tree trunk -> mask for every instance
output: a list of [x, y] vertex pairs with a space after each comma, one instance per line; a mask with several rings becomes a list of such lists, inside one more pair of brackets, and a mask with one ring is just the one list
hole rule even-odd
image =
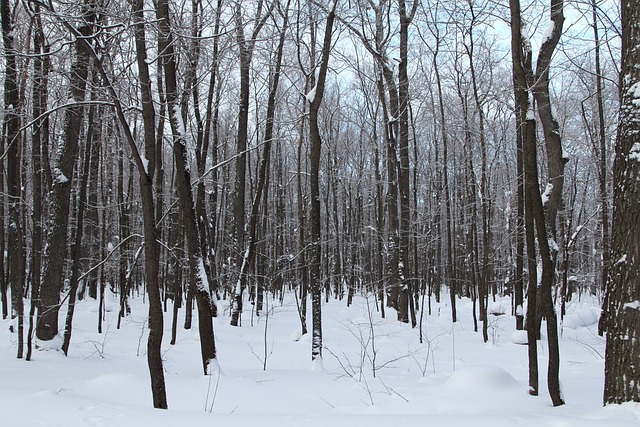
[[[100, 124], [99, 120], [96, 116], [100, 117], [100, 112], [96, 115], [96, 110], [98, 107], [92, 105], [89, 110], [87, 136], [86, 140], [82, 172], [80, 176], [80, 181], [77, 211], [75, 239], [70, 249], [72, 256], [72, 261], [70, 282], [68, 300], [68, 307], [65, 324], [62, 348], [65, 355], [68, 356], [69, 348], [71, 337], [74, 312], [78, 288], [78, 279], [80, 264], [80, 256], [83, 237], [87, 187], [91, 160], [93, 151], [100, 148], [94, 146], [94, 141], [99, 139], [101, 136], [99, 128]], [[96, 98], [95, 88], [92, 92], [92, 99]], [[94, 83], [98, 82], [94, 75]]]
[[9, 214], [8, 241], [7, 251], [9, 262], [9, 280], [11, 291], [11, 317], [17, 321], [17, 357], [22, 359], [24, 346], [23, 331], [23, 318], [24, 310], [23, 297], [25, 277], [23, 223], [21, 213], [22, 198], [21, 171], [21, 158], [22, 144], [20, 132], [20, 117], [21, 103], [18, 85], [18, 72], [13, 35], [13, 24], [11, 20], [11, 11], [7, 0], [1, 0], [0, 8], [5, 57], [6, 75], [4, 85], [5, 133], [7, 144], [7, 190]]
[[640, 132], [640, 69], [637, 65], [640, 61], [640, 9], [633, 2], [621, 1], [622, 31], [622, 63], [620, 73], [620, 112], [614, 162], [614, 192], [612, 225], [611, 260], [616, 260], [610, 267], [606, 286], [608, 303], [606, 324], [607, 338], [606, 342], [604, 403], [640, 402], [640, 373], [637, 362], [640, 358], [640, 278], [640, 190], [640, 144], [637, 139]]
[[84, 107], [76, 102], [84, 101], [85, 96], [90, 58], [88, 40], [93, 32], [93, 24], [96, 17], [91, 5], [83, 10], [83, 21], [75, 35], [75, 57], [71, 69], [69, 88], [71, 104], [64, 111], [64, 122], [63, 136], [59, 144], [55, 165], [52, 189], [49, 198], [50, 205], [47, 226], [49, 231], [44, 256], [43, 280], [40, 295], [40, 308], [36, 331], [37, 337], [45, 342], [52, 339], [58, 334], [58, 316], [61, 292], [63, 285], [63, 261], [67, 246], [67, 229], [69, 221], [70, 198], [72, 181], [79, 143], [84, 111]]
[[[288, 13], [289, 1], [286, 6], [282, 31], [280, 34], [276, 56], [275, 68], [268, 97], [263, 149], [262, 158], [259, 166], [257, 187], [252, 206], [249, 227], [247, 246], [240, 270], [238, 280], [235, 291], [236, 297], [242, 294], [242, 290], [246, 284], [248, 270], [253, 263], [257, 234], [257, 229], [259, 218], [259, 210], [263, 194], [266, 201], [268, 188], [268, 175], [276, 109], [276, 97], [278, 88], [284, 43], [285, 39], [285, 33], [288, 23]], [[234, 315], [239, 317], [234, 320], [237, 327], [240, 313], [239, 311], [234, 310]]]
[[[47, 131], [48, 123], [47, 119], [39, 119], [34, 125], [32, 132], [32, 219], [33, 228], [32, 235], [31, 278], [31, 306], [29, 316], [29, 328], [27, 342], [27, 351], [26, 360], [31, 360], [32, 344], [36, 309], [38, 304], [42, 270], [43, 230], [42, 226], [43, 216], [43, 195], [44, 181], [42, 147], [49, 144]], [[37, 56], [34, 60], [33, 110], [34, 119], [39, 117], [47, 110], [48, 80], [48, 74], [50, 69], [49, 48], [46, 42], [41, 20], [39, 7], [35, 6], [34, 52]], [[1, 254], [4, 249], [0, 249]]]
[[331, 43], [336, 4], [332, 3], [332, 7], [327, 15], [324, 37], [321, 52], [321, 58], [316, 84], [312, 91], [312, 96], [307, 94], [307, 99], [310, 103], [309, 110], [309, 128], [310, 152], [309, 156], [310, 168], [310, 184], [311, 206], [310, 214], [311, 240], [311, 285], [313, 322], [312, 331], [312, 361], [322, 361], [322, 337], [321, 304], [322, 280], [320, 269], [321, 265], [321, 217], [319, 183], [319, 170], [321, 155], [321, 147], [322, 141], [318, 124], [318, 115], [323, 96], [331, 48]]
[[603, 79], [601, 67], [600, 52], [600, 41], [598, 28], [598, 24], [596, 0], [592, 0], [591, 3], [592, 8], [593, 26], [595, 45], [595, 66], [596, 92], [598, 111], [598, 135], [599, 149], [595, 151], [599, 154], [598, 164], [599, 192], [601, 208], [602, 252], [602, 264], [601, 279], [603, 292], [605, 296], [605, 300], [602, 305], [603, 310], [600, 317], [598, 325], [598, 333], [602, 336], [606, 329], [606, 321], [608, 314], [606, 311], [608, 304], [606, 300], [607, 291], [605, 285], [608, 279], [608, 271], [611, 265], [609, 222], [609, 203], [607, 185], [607, 140], [605, 130], [604, 105], [603, 96]]
[[[236, 251], [235, 259], [237, 267], [241, 269], [245, 256], [244, 245], [245, 233], [245, 200], [247, 152], [250, 87], [250, 69], [255, 43], [261, 29], [277, 2], [272, 1], [267, 12], [262, 17], [263, 0], [259, 0], [256, 9], [256, 22], [249, 40], [245, 39], [244, 26], [241, 10], [241, 4], [237, 4], [235, 12], [237, 42], [239, 46], [240, 80], [240, 93], [236, 149], [236, 176], [234, 198], [234, 235]], [[233, 308], [231, 322], [231, 326], [238, 326], [242, 310], [243, 290], [235, 288], [232, 304]]]
[[441, 127], [442, 149], [442, 172], [443, 186], [442, 190], [445, 201], [446, 242], [447, 252], [447, 269], [453, 324], [457, 321], [456, 299], [457, 291], [455, 272], [453, 262], [453, 247], [451, 202], [448, 171], [448, 142], [445, 111], [444, 106], [445, 101], [443, 95], [440, 71], [437, 62], [437, 57], [439, 52], [440, 38], [436, 36], [436, 48], [433, 55], [434, 59], [434, 69], [436, 76]]
[[[149, 300], [149, 335], [147, 343], [147, 357], [151, 381], [153, 404], [155, 408], [165, 409], [168, 407], [161, 350], [163, 331], [163, 316], [158, 282], [159, 270], [159, 256], [158, 231], [156, 227], [156, 222], [153, 192], [156, 152], [155, 116], [147, 56], [145, 29], [144, 8], [143, 0], [137, 0], [132, 4], [135, 21], [136, 58], [140, 77], [140, 89], [142, 97], [142, 111], [144, 130], [144, 157], [148, 162], [145, 166], [132, 138], [127, 138], [135, 158], [140, 180], [140, 190], [143, 215], [145, 266], [145, 279]], [[128, 131], [128, 126], [123, 122], [123, 128]]]
[[169, 16], [168, 0], [159, 0], [156, 10], [160, 28], [159, 45], [160, 51], [164, 53], [162, 57], [165, 80], [166, 99], [173, 138], [173, 148], [179, 204], [186, 235], [189, 260], [190, 275], [195, 284], [195, 291], [198, 310], [199, 331], [203, 369], [205, 375], [210, 374], [210, 365], [216, 358], [216, 352], [213, 325], [213, 304], [200, 245], [191, 187], [191, 177], [186, 145], [186, 130], [178, 102], [176, 59], [174, 48], [173, 37]]
[[[527, 250], [527, 263], [529, 274], [527, 297], [526, 326], [528, 339], [529, 379], [529, 394], [538, 396], [539, 390], [537, 346], [538, 332], [536, 316], [537, 282], [537, 271], [535, 247], [535, 238], [531, 188], [528, 178], [531, 174], [529, 165], [535, 152], [536, 127], [534, 115], [530, 105], [528, 92], [527, 73], [532, 74], [532, 60], [530, 46], [522, 34], [523, 25], [519, 0], [510, 0], [511, 26], [511, 43], [514, 92], [516, 105], [516, 129], [518, 133], [516, 143], [521, 144], [516, 149], [522, 152], [522, 183], [523, 197], [524, 227]], [[539, 195], [539, 191], [536, 186], [535, 193]], [[537, 165], [533, 165], [537, 175]]]
[[410, 237], [411, 231], [410, 198], [409, 131], [409, 104], [410, 100], [408, 72], [408, 44], [409, 28], [419, 4], [419, 0], [414, 0], [410, 10], [407, 11], [405, 0], [399, 0], [398, 6], [400, 25], [400, 42], [399, 46], [400, 60], [398, 67], [399, 123], [398, 145], [399, 153], [398, 178], [400, 201], [400, 264], [399, 270], [401, 285], [398, 302], [398, 319], [404, 323], [409, 323], [409, 311], [408, 300], [410, 296], [410, 287], [407, 272], [412, 271], [409, 264], [410, 256]]
[[558, 249], [557, 239], [558, 237], [556, 221], [558, 211], [562, 209], [562, 202], [564, 182], [564, 165], [568, 160], [564, 155], [561, 142], [559, 125], [553, 114], [549, 93], [550, 69], [551, 58], [559, 41], [563, 28], [564, 19], [563, 12], [564, 0], [551, 0], [550, 33], [541, 45], [536, 65], [536, 75], [530, 85], [537, 104], [537, 109], [543, 129], [547, 155], [547, 165], [549, 180], [545, 192], [546, 200], [540, 199], [544, 210], [542, 217], [537, 213], [537, 197], [534, 196], [534, 211], [538, 241], [543, 268], [540, 289], [542, 297], [542, 305], [543, 313], [546, 318], [549, 352], [548, 377], [548, 387], [553, 406], [564, 405], [559, 383], [559, 372], [560, 360], [558, 339], [557, 318], [552, 298], [552, 291], [555, 281], [555, 271]]

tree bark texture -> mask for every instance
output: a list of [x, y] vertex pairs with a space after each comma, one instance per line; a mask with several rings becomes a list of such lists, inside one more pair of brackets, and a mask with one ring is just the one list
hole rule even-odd
[[64, 263], [60, 262], [61, 255], [66, 253], [68, 239], [67, 232], [69, 217], [71, 187], [81, 134], [84, 108], [79, 102], [84, 101], [87, 83], [89, 65], [91, 58], [87, 41], [93, 32], [93, 26], [95, 19], [95, 11], [84, 10], [83, 24], [76, 30], [74, 46], [75, 56], [71, 69], [69, 85], [69, 106], [64, 110], [63, 129], [63, 136], [59, 144], [53, 172], [52, 188], [49, 197], [49, 213], [47, 222], [48, 234], [45, 248], [42, 286], [40, 294], [39, 315], [35, 335], [44, 342], [52, 339], [58, 334], [58, 316], [61, 292], [63, 287], [63, 269]]
[[640, 106], [640, 10], [634, 2], [621, 0], [622, 20], [622, 63], [620, 73], [620, 112], [614, 162], [614, 192], [612, 226], [611, 258], [612, 262], [607, 282], [607, 308], [604, 403], [640, 402], [640, 303], [640, 215]]
[[7, 254], [9, 261], [8, 265], [9, 269], [8, 275], [11, 292], [11, 318], [17, 321], [17, 357], [22, 359], [24, 350], [23, 339], [23, 316], [24, 312], [23, 291], [25, 280], [23, 220], [21, 214], [22, 195], [21, 172], [21, 158], [22, 144], [20, 132], [20, 117], [21, 103], [18, 82], [18, 68], [14, 43], [13, 30], [9, 0], [1, 0], [0, 7], [2, 23], [2, 35], [4, 44], [6, 72], [4, 87], [4, 99], [7, 154], [7, 193], [9, 213]]

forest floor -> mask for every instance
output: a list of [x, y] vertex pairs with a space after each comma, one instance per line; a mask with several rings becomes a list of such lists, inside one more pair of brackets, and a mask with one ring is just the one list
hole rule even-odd
[[474, 332], [471, 301], [458, 299], [458, 322], [452, 325], [448, 297], [443, 294], [441, 303], [431, 302], [431, 315], [422, 317], [423, 339], [420, 343], [420, 328], [398, 323], [393, 310], [387, 310], [387, 319], [382, 319], [372, 297], [357, 296], [350, 308], [345, 301], [332, 299], [323, 306], [323, 362], [312, 364], [310, 334], [301, 337], [295, 299], [287, 297], [283, 303], [268, 298], [267, 310], [258, 317], [247, 302], [241, 327], [230, 327], [228, 304], [219, 302], [220, 316], [214, 320], [219, 364], [209, 377], [202, 374], [196, 318], [190, 331], [182, 328], [184, 308], [181, 312], [176, 345], [170, 345], [171, 303], [165, 318], [163, 355], [169, 410], [153, 410], [146, 356], [146, 306], [141, 296], [131, 300], [132, 312], [117, 330], [118, 297], [108, 294], [102, 335], [97, 333], [98, 302], [88, 299], [77, 304], [72, 340], [68, 358], [59, 350], [60, 341], [34, 351], [31, 362], [16, 359], [16, 334], [10, 331], [11, 320], [0, 320], [0, 426], [121, 426], [262, 426], [295, 427], [364, 426], [471, 426], [475, 427], [528, 426], [640, 426], [640, 404], [602, 406], [604, 339], [597, 335], [598, 300], [573, 298], [561, 328], [561, 382], [566, 405], [553, 409], [546, 387], [547, 344], [544, 338], [539, 342], [540, 396], [528, 395], [528, 360], [522, 334], [516, 331], [509, 298], [492, 303], [492, 311], [504, 315], [490, 315], [488, 326], [489, 341], [484, 344], [481, 332]]

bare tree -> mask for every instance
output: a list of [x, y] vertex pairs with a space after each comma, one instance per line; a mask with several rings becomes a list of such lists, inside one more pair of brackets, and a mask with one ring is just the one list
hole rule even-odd
[[49, 125], [48, 116], [42, 117], [47, 108], [48, 90], [48, 77], [50, 69], [49, 48], [46, 43], [39, 6], [35, 6], [33, 11], [34, 27], [34, 40], [33, 49], [35, 54], [34, 65], [33, 99], [32, 104], [34, 119], [39, 118], [34, 124], [31, 137], [32, 141], [32, 222], [33, 226], [31, 240], [32, 244], [31, 261], [31, 304], [29, 316], [29, 329], [27, 343], [28, 348], [26, 358], [30, 360], [32, 348], [32, 341], [34, 329], [35, 315], [38, 303], [41, 277], [43, 242], [43, 230], [42, 223], [44, 216], [43, 210], [44, 206], [43, 195], [45, 186], [44, 175], [44, 169], [49, 167], [44, 163], [43, 152], [49, 141], [48, 129]]
[[[527, 203], [533, 216], [524, 226], [531, 228], [535, 222], [535, 230], [542, 267], [540, 293], [542, 310], [547, 322], [547, 330], [549, 346], [549, 364], [547, 381], [550, 395], [555, 407], [564, 403], [559, 384], [559, 357], [557, 319], [552, 299], [552, 288], [555, 277], [555, 266], [558, 251], [556, 225], [556, 218], [562, 202], [562, 193], [564, 181], [564, 165], [567, 160], [563, 154], [558, 123], [553, 114], [549, 95], [550, 69], [551, 59], [561, 35], [564, 21], [562, 0], [550, 0], [550, 22], [539, 52], [534, 73], [531, 61], [531, 45], [523, 31], [523, 25], [519, 0], [511, 0], [512, 54], [514, 73], [514, 86], [518, 108], [519, 120], [516, 126], [523, 126], [523, 155], [526, 193]], [[537, 110], [543, 129], [546, 145], [549, 182], [543, 195], [539, 191], [537, 152], [535, 141], [535, 114], [528, 95], [535, 97]], [[537, 379], [533, 381], [532, 376], [535, 371], [537, 377], [537, 361], [532, 361], [535, 343], [531, 341], [536, 330], [530, 329], [529, 335], [530, 361], [530, 388], [537, 393]], [[527, 249], [530, 262], [529, 275], [533, 277], [531, 261], [535, 259], [536, 250], [531, 235], [527, 241]], [[539, 324], [533, 317], [533, 301], [528, 300], [528, 328], [534, 328], [531, 323]], [[530, 296], [532, 287], [538, 284], [530, 279]]]
[[[236, 174], [234, 204], [234, 236], [237, 250], [236, 259], [237, 266], [241, 266], [244, 258], [245, 208], [246, 166], [250, 91], [250, 69], [252, 58], [258, 35], [270, 15], [277, 2], [272, 0], [267, 10], [263, 12], [264, 0], [259, 0], [256, 7], [255, 21], [253, 30], [248, 40], [245, 34], [242, 7], [240, 0], [236, 6], [235, 13], [237, 42], [240, 50], [240, 94], [238, 124], [237, 129]], [[240, 323], [240, 315], [242, 311], [242, 288], [234, 289], [231, 325], [237, 327]]]
[[[238, 291], [243, 289], [246, 283], [248, 271], [253, 262], [255, 254], [258, 222], [260, 218], [259, 211], [263, 195], [266, 201], [268, 188], [268, 174], [270, 166], [271, 150], [273, 140], [274, 126], [276, 107], [276, 98], [280, 77], [282, 61], [282, 57], [286, 33], [288, 26], [288, 11], [290, 0], [288, 0], [283, 11], [280, 5], [278, 8], [283, 17], [283, 21], [281, 26], [273, 73], [271, 80], [267, 104], [266, 121], [264, 135], [264, 142], [262, 154], [257, 177], [258, 181], [255, 195], [252, 203], [250, 219], [247, 245], [242, 262], [236, 287], [236, 296]], [[236, 308], [239, 302], [236, 301]]]
[[23, 358], [24, 339], [23, 334], [24, 329], [23, 322], [24, 307], [23, 302], [23, 292], [25, 277], [24, 254], [24, 238], [23, 223], [21, 211], [22, 200], [21, 167], [22, 162], [21, 157], [22, 146], [20, 131], [20, 118], [21, 102], [19, 88], [19, 72], [16, 58], [17, 54], [14, 44], [12, 13], [8, 0], [2, 0], [0, 7], [6, 66], [6, 75], [4, 84], [5, 134], [7, 145], [7, 176], [9, 219], [8, 245], [7, 249], [9, 261], [9, 280], [11, 292], [11, 317], [17, 321], [17, 358]]
[[48, 234], [45, 248], [42, 286], [40, 294], [39, 317], [36, 330], [37, 337], [44, 341], [53, 339], [58, 334], [58, 316], [61, 292], [63, 285], [63, 263], [59, 261], [59, 254], [66, 254], [71, 189], [79, 143], [82, 136], [80, 132], [84, 114], [84, 101], [87, 83], [89, 65], [91, 61], [88, 44], [84, 41], [91, 37], [96, 17], [95, 4], [90, 3], [82, 7], [82, 20], [78, 27], [70, 29], [74, 42], [75, 56], [71, 69], [69, 85], [69, 97], [70, 103], [64, 111], [63, 137], [59, 144], [54, 169], [54, 180], [49, 200], [49, 214], [47, 222]]
[[180, 209], [185, 229], [191, 279], [194, 281], [198, 312], [199, 330], [203, 370], [205, 374], [210, 374], [211, 364], [216, 360], [216, 352], [213, 325], [213, 317], [214, 307], [207, 278], [197, 225], [191, 185], [191, 177], [187, 145], [185, 124], [178, 100], [176, 53], [174, 49], [173, 32], [170, 21], [169, 6], [168, 0], [160, 0], [157, 5], [156, 11], [159, 21], [159, 48], [162, 53], [167, 109], [170, 121], [173, 140], [173, 150], [176, 173], [176, 179]]
[[310, 263], [310, 287], [311, 291], [313, 320], [312, 325], [312, 361], [322, 361], [322, 336], [321, 305], [322, 280], [321, 273], [321, 217], [319, 179], [319, 173], [322, 139], [318, 123], [318, 116], [324, 93], [330, 54], [333, 28], [335, 17], [336, 1], [330, 0], [326, 21], [316, 84], [306, 96], [310, 104], [309, 109], [309, 132], [310, 194], [311, 198], [310, 221], [311, 256]]

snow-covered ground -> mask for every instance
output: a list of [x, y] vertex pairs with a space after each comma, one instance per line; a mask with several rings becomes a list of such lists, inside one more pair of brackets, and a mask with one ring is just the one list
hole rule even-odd
[[445, 294], [440, 305], [432, 301], [432, 315], [423, 317], [424, 340], [420, 343], [419, 330], [392, 320], [396, 313], [389, 309], [387, 319], [381, 319], [373, 298], [357, 297], [352, 307], [346, 308], [346, 300], [332, 300], [323, 306], [324, 363], [311, 364], [309, 335], [301, 337], [295, 301], [286, 299], [284, 304], [268, 299], [269, 316], [243, 312], [242, 327], [230, 327], [228, 306], [221, 302], [221, 315], [215, 321], [219, 366], [211, 376], [202, 376], [196, 320], [192, 331], [179, 328], [177, 343], [169, 346], [171, 306], [166, 314], [163, 353], [169, 410], [153, 410], [146, 357], [146, 308], [141, 297], [132, 300], [132, 313], [117, 331], [117, 303], [114, 296], [109, 296], [103, 334], [97, 334], [97, 301], [81, 301], [77, 306], [69, 357], [56, 350], [36, 350], [30, 362], [16, 359], [16, 334], [10, 332], [10, 320], [0, 321], [0, 426], [154, 426], [276, 426], [280, 427], [379, 426], [471, 426], [475, 427], [526, 426], [640, 426], [640, 404], [602, 407], [604, 340], [596, 334], [597, 301], [571, 301], [561, 337], [561, 381], [566, 405], [553, 409], [546, 390], [547, 345], [543, 339], [539, 344], [541, 394], [534, 398], [527, 393], [527, 351], [515, 329], [508, 298], [494, 303], [505, 307], [506, 315], [490, 316], [488, 344], [483, 342], [481, 333], [474, 333], [469, 300], [458, 300], [459, 322], [452, 324]]

